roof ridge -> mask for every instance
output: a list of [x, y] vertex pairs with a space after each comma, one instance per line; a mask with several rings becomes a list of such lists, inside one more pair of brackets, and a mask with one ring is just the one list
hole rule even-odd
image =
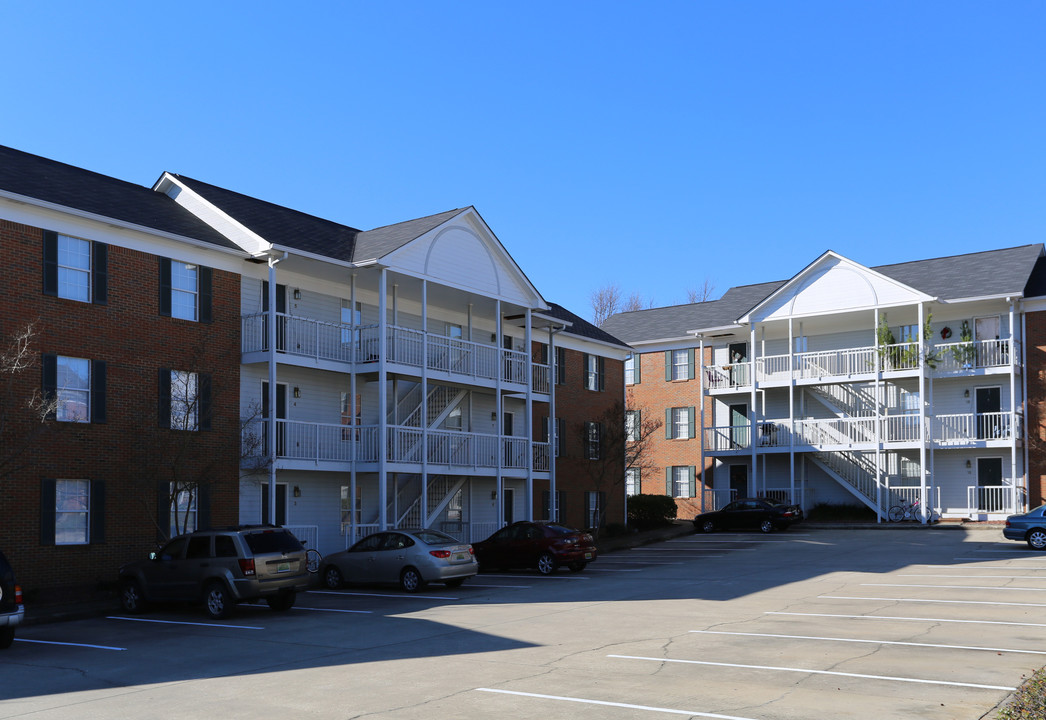
[[947, 255], [885, 264], [873, 266], [865, 266], [874, 269], [890, 267], [939, 260], [946, 260], [1007, 251], [1018, 250], [1035, 247], [1042, 247], [1043, 243], [1028, 243], [1023, 245], [1014, 246]]
[[433, 218], [441, 215], [453, 213], [459, 213], [472, 207], [474, 207], [470, 205], [462, 208], [456, 208], [435, 213], [428, 215], [397, 222], [389, 223], [359, 232], [371, 232], [409, 223]]

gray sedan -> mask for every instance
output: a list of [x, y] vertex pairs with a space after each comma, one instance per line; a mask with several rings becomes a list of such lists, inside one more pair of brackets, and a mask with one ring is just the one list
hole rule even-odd
[[1026, 541], [1031, 548], [1037, 550], [1046, 550], [1046, 505], [1042, 505], [1024, 514], [1008, 516], [1003, 532], [1005, 538]]
[[335, 589], [347, 582], [358, 583], [398, 583], [406, 592], [417, 592], [429, 582], [443, 582], [449, 587], [458, 587], [469, 577], [476, 575], [479, 567], [471, 546], [441, 532], [427, 529], [391, 530], [372, 534], [362, 539], [346, 550], [326, 556], [323, 560], [322, 578], [328, 588]]

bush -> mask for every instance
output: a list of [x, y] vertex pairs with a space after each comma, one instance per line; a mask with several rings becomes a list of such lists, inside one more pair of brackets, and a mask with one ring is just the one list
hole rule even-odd
[[875, 511], [862, 505], [852, 504], [837, 504], [819, 503], [808, 512], [805, 519], [812, 522], [876, 522], [876, 516]]
[[627, 514], [629, 524], [636, 529], [643, 530], [670, 525], [677, 515], [677, 506], [673, 498], [662, 495], [652, 495], [641, 494], [628, 497], [628, 509]]

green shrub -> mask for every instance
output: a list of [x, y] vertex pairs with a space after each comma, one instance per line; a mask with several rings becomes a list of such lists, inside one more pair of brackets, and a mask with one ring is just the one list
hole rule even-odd
[[623, 523], [608, 523], [604, 530], [603, 535], [607, 537], [618, 537], [628, 535], [630, 531]]
[[639, 530], [644, 530], [669, 525], [677, 517], [677, 507], [673, 498], [662, 495], [654, 495], [640, 494], [628, 497], [628, 521], [631, 526]]

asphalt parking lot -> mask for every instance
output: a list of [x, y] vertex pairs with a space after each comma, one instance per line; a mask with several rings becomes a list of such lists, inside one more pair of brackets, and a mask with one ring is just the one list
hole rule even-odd
[[606, 554], [581, 574], [484, 573], [454, 590], [432, 584], [416, 596], [380, 586], [309, 592], [287, 613], [274, 613], [264, 605], [241, 606], [227, 621], [210, 621], [201, 609], [165, 607], [132, 617], [121, 615], [22, 628], [11, 650], [0, 652], [0, 718], [284, 717], [475, 718], [704, 718], [981, 718], [1046, 660], [1046, 554], [1003, 539], [999, 530], [825, 530], [796, 527], [786, 532], [688, 535], [664, 543]]

